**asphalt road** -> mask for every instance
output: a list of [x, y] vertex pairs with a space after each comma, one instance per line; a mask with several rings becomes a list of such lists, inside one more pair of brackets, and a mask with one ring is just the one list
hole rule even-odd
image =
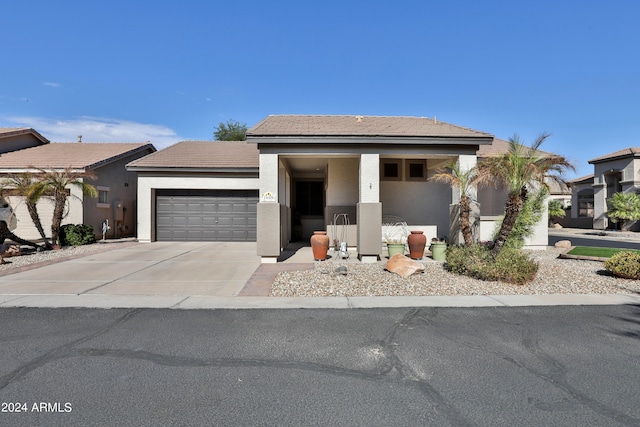
[[639, 426], [640, 418], [640, 306], [565, 307], [441, 308], [354, 310], [182, 310], [0, 309], [0, 402], [0, 426], [126, 426], [184, 425], [265, 426], [337, 425], [342, 426]]

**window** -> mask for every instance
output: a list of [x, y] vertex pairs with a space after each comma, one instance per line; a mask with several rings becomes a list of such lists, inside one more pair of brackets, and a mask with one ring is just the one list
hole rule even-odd
[[98, 207], [106, 208], [110, 207], [109, 202], [109, 194], [110, 188], [108, 187], [97, 186], [96, 189], [98, 192], [97, 208]]
[[402, 161], [398, 159], [385, 159], [381, 161], [380, 173], [382, 180], [402, 180]]
[[578, 217], [589, 217], [594, 218], [594, 196], [592, 191], [588, 190], [586, 191], [578, 193]]
[[426, 178], [426, 168], [427, 170], [426, 160], [421, 160], [418, 159], [414, 160], [406, 160], [406, 181], [424, 181]]

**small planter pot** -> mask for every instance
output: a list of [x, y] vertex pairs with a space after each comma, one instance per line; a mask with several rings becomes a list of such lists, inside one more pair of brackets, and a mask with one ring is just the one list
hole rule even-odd
[[390, 258], [395, 255], [398, 254], [404, 255], [405, 248], [405, 244], [403, 243], [387, 243], [388, 256]]
[[445, 261], [446, 259], [446, 253], [447, 243], [445, 242], [432, 242], [431, 245], [430, 249], [432, 253], [432, 256], [433, 260], [438, 261]]
[[329, 236], [326, 235], [326, 231], [315, 231], [310, 240], [311, 245], [313, 253], [314, 260], [318, 261], [322, 261], [326, 260], [329, 247]]

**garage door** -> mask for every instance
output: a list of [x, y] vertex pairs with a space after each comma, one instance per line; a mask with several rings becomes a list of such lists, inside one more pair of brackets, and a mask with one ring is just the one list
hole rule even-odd
[[256, 241], [256, 214], [258, 198], [258, 190], [170, 190], [157, 190], [156, 195], [156, 240], [161, 241]]

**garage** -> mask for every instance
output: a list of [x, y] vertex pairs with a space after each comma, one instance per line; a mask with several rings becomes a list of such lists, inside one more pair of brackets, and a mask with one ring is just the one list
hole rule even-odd
[[256, 241], [256, 234], [258, 190], [172, 190], [156, 190], [156, 240], [161, 241]]

